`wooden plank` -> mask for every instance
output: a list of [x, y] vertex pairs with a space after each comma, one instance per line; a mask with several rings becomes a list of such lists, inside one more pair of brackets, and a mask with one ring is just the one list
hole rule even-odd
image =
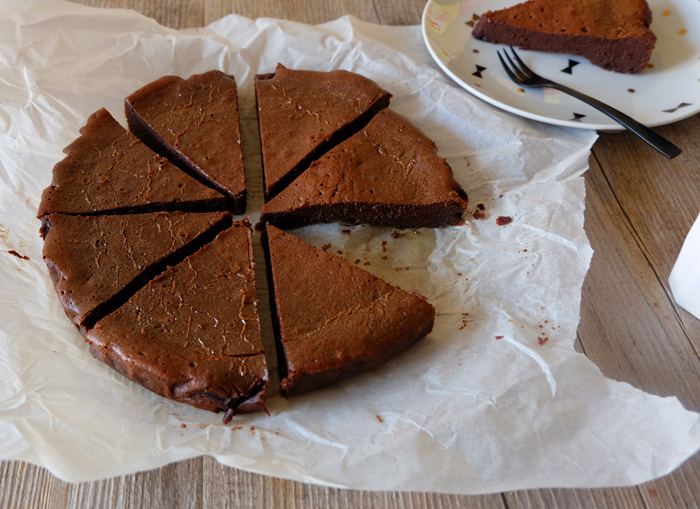
[[[628, 270], [635, 271], [635, 279], [649, 281], [644, 299], [649, 303], [642, 312], [646, 316], [636, 324], [628, 324], [627, 334], [633, 341], [616, 344], [620, 337], [610, 338], [611, 349], [600, 362], [602, 366], [615, 366], [608, 356], [618, 360], [635, 356], [631, 364], [640, 379], [633, 381], [629, 380], [630, 368], [624, 367], [611, 376], [620, 377], [655, 394], [676, 395], [687, 408], [698, 412], [700, 402], [698, 348], [700, 341], [700, 322], [674, 303], [667, 280], [686, 234], [700, 211], [700, 115], [656, 130], [685, 149], [683, 154], [673, 161], [668, 161], [640, 146], [630, 133], [604, 136], [596, 146], [596, 155], [601, 171], [592, 173], [591, 181], [597, 184], [595, 194], [609, 200], [609, 211], [617, 207], [624, 212], [628, 241], [632, 239], [644, 261], [637, 259]], [[643, 485], [639, 489], [647, 507], [700, 507], [700, 455], [696, 455], [670, 475]], [[656, 338], [646, 336], [650, 321], [648, 316], [653, 316], [662, 329]], [[653, 345], [639, 343], [640, 337], [657, 343]], [[603, 235], [607, 240], [623, 235], [619, 230], [616, 235]], [[592, 280], [588, 293], [600, 284]], [[654, 277], [657, 288], [651, 291]], [[600, 250], [610, 251], [609, 246]]]
[[102, 509], [130, 507], [162, 507], [170, 509], [200, 509], [203, 504], [203, 458], [197, 458], [187, 461], [171, 464], [162, 468], [101, 481], [71, 484], [60, 480], [43, 468], [23, 462], [0, 462], [0, 505], [3, 509], [18, 508], [41, 508]]
[[504, 494], [508, 509], [526, 509], [559, 507], [570, 509], [645, 509], [645, 503], [636, 486], [631, 488], [583, 489], [546, 489], [510, 492]]
[[[655, 268], [640, 240], [645, 234], [638, 217], [622, 207], [619, 198], [621, 186], [616, 184], [612, 188], [605, 172], [594, 158], [586, 177], [587, 187], [586, 230], [595, 252], [590, 270], [585, 280], [579, 333], [585, 352], [601, 369], [606, 376], [627, 382], [644, 390], [663, 396], [676, 395], [689, 409], [700, 410], [700, 360], [694, 351], [685, 331], [692, 326], [682, 324], [664, 286], [657, 275], [661, 269]], [[618, 144], [618, 150], [624, 153], [626, 144]], [[642, 193], [644, 188], [636, 185], [637, 192]]]
[[504, 509], [504, 504], [500, 495], [469, 496], [447, 495], [431, 493], [412, 493], [384, 491], [374, 492], [337, 489], [283, 480], [271, 477], [257, 475], [223, 466], [210, 457], [205, 462], [205, 471], [210, 474], [205, 477], [204, 496], [204, 507], [251, 508], [268, 507], [278, 509], [304, 509], [314, 507], [324, 508], [385, 509], [411, 508], [432, 509], [448, 509], [460, 507], [470, 507], [482, 509]]
[[206, 23], [210, 23], [226, 15], [233, 13], [252, 18], [274, 18], [299, 21], [311, 24], [319, 24], [334, 20], [346, 14], [351, 14], [366, 21], [379, 22], [374, 8], [370, 2], [353, 0], [328, 0], [321, 2], [307, 2], [300, 0], [281, 1], [271, 0], [205, 0], [206, 10]]

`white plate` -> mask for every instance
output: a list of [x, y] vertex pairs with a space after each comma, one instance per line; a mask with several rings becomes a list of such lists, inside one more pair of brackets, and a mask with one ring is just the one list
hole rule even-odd
[[[700, 111], [700, 2], [687, 0], [647, 0], [654, 16], [651, 28], [658, 38], [648, 69], [637, 75], [614, 73], [593, 65], [582, 57], [518, 50], [519, 55], [535, 72], [594, 97], [622, 111], [649, 126], [668, 124], [688, 117]], [[471, 36], [474, 15], [515, 5], [523, 0], [465, 0], [452, 4], [430, 0], [423, 11], [422, 30], [427, 48], [440, 67], [460, 85], [478, 97], [509, 112], [551, 124], [599, 130], [620, 130], [620, 125], [586, 104], [557, 91], [549, 89], [524, 89], [509, 80], [498, 60], [496, 51], [505, 47], [477, 40]]]

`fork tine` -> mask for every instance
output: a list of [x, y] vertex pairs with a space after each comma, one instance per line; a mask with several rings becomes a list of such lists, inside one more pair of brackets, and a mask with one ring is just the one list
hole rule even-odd
[[504, 60], [501, 55], [500, 50], [497, 50], [497, 54], [502, 66], [511, 80], [519, 84], [521, 80], [514, 74]]
[[517, 54], [512, 46], [510, 46], [511, 53], [518, 63], [518, 67], [520, 71], [528, 77], [537, 77], [539, 76], [527, 66]]
[[517, 77], [519, 81], [523, 82], [524, 81], [528, 78], [528, 75], [521, 70], [513, 61], [508, 54], [506, 50], [503, 51], [503, 52], [511, 67], [514, 73]]

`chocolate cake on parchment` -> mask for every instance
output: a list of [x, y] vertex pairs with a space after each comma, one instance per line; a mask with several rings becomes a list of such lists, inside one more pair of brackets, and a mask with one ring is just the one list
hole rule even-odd
[[330, 385], [379, 366], [396, 356], [430, 333], [434, 324], [435, 310], [422, 296], [405, 291], [378, 278], [358, 267], [324, 251], [316, 248], [268, 224], [263, 233], [263, 245], [266, 251], [270, 296], [277, 347], [282, 391], [288, 397]]
[[168, 210], [193, 211], [212, 211], [225, 209], [225, 196], [201, 184], [155, 153], [120, 125], [104, 108], [90, 115], [85, 126], [80, 130], [81, 136], [64, 149], [66, 157], [53, 168], [52, 182], [43, 192], [38, 212], [39, 219], [49, 213], [84, 214], [94, 215], [101, 214], [140, 213]]
[[263, 206], [261, 220], [283, 228], [296, 227], [309, 224], [339, 221], [405, 228], [438, 227], [463, 224], [462, 216], [467, 206], [467, 195], [455, 180], [451, 169], [445, 160], [437, 155], [435, 143], [405, 118], [386, 108], [376, 115], [363, 130], [332, 149], [314, 163], [281, 193]]
[[211, 242], [149, 282], [117, 310], [100, 320], [86, 335], [93, 355], [128, 378], [162, 396], [203, 409], [215, 412], [226, 412], [224, 423], [228, 422], [235, 413], [249, 413], [265, 410], [265, 398], [268, 376], [260, 330], [250, 224], [234, 223]]
[[119, 306], [134, 291], [167, 268], [167, 264], [184, 257], [212, 239], [232, 222], [228, 212], [203, 213], [160, 212], [155, 213], [93, 216], [50, 214], [43, 217], [42, 230], [44, 237], [43, 255], [60, 301], [66, 313], [83, 334], [102, 316]]
[[283, 189], [316, 159], [329, 149], [361, 129], [379, 111], [388, 106], [391, 95], [371, 80], [358, 74], [340, 70], [325, 72], [288, 69], [279, 63], [274, 73], [256, 76], [255, 85], [262, 153], [265, 201], [269, 200]]
[[130, 130], [153, 150], [166, 157], [184, 171], [226, 196], [229, 209], [236, 214], [244, 214], [246, 204], [246, 187], [242, 156], [236, 79], [217, 70], [192, 76], [186, 80], [175, 76], [166, 76], [146, 85], [129, 96], [125, 101], [125, 109]]

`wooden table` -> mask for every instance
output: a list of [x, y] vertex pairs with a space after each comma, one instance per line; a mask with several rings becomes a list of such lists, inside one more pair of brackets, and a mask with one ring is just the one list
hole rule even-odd
[[[594, 147], [586, 177], [587, 189], [585, 227], [595, 252], [584, 286], [577, 349], [585, 353], [609, 377], [661, 396], [677, 396], [689, 410], [700, 411], [700, 321], [675, 304], [666, 281], [688, 230], [700, 212], [700, 115], [657, 130], [684, 149], [683, 155], [669, 162], [628, 133], [602, 134]], [[247, 473], [219, 465], [214, 459], [201, 457], [126, 477], [73, 485], [60, 481], [45, 470], [23, 462], [0, 462], [0, 507], [100, 508], [117, 507], [165, 507], [308, 508], [312, 507], [433, 508], [473, 507], [492, 508], [652, 507], [657, 508], [700, 507], [700, 455], [695, 455], [675, 472], [659, 480], [634, 487], [587, 490], [545, 489], [476, 496], [458, 496], [420, 493], [364, 492], [324, 488]], [[201, 27], [233, 12], [248, 17], [274, 17], [315, 24], [350, 14], [370, 22], [393, 25], [419, 24], [425, 0], [331, 0], [320, 2], [289, 0], [73, 0], [90, 6], [132, 8], [171, 28]]]

